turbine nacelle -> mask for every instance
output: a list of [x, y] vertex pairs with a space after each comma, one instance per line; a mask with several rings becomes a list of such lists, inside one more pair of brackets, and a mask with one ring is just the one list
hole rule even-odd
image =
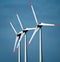
[[41, 23], [39, 24], [37, 24], [37, 28], [41, 28], [42, 27]]
[[19, 37], [20, 39], [21, 34], [22, 33], [16, 35]]
[[24, 31], [25, 33], [30, 30], [35, 30], [37, 28], [27, 28], [23, 29], [23, 33]]
[[23, 33], [25, 33], [29, 30], [24, 29], [23, 28]]

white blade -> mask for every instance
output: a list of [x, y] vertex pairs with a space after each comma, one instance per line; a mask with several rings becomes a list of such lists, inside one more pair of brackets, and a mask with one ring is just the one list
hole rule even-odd
[[32, 3], [31, 1], [30, 5], [32, 9], [33, 14], [36, 22], [38, 24], [37, 18], [33, 7]]
[[17, 13], [16, 15], [18, 20], [22, 29], [23, 29], [23, 27], [20, 19]]
[[20, 41], [21, 43], [22, 38], [25, 33], [22, 33], [19, 41], [17, 45], [17, 49], [19, 46]]
[[47, 26], [57, 26], [57, 24], [50, 24], [46, 23], [42, 23], [38, 25]]
[[15, 52], [16, 45], [18, 41], [19, 36], [18, 38], [16, 35], [16, 38], [14, 46], [13, 52]]
[[14, 27], [10, 21], [10, 24], [15, 33], [16, 35], [17, 33]]
[[37, 28], [27, 28], [24, 30], [35, 30]]
[[36, 28], [31, 37], [27, 45], [27, 47], [28, 47], [32, 40], [34, 36], [39, 29], [40, 28]]

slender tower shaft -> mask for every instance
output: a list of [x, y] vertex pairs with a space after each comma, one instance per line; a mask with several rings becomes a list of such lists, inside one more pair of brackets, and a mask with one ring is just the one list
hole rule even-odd
[[21, 62], [21, 58], [20, 60], [21, 57], [20, 56], [21, 51], [20, 53], [20, 44], [19, 42], [18, 53], [18, 62]]
[[25, 42], [24, 49], [25, 51], [24, 52], [25, 56], [24, 54], [25, 58], [24, 56], [24, 62], [27, 62], [26, 57], [27, 59], [26, 54], [26, 33], [25, 36]]
[[39, 62], [43, 62], [42, 57], [42, 28], [40, 28], [39, 33]]

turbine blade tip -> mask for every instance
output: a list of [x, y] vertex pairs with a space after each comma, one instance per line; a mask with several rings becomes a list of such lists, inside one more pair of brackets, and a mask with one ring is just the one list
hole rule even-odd
[[54, 24], [54, 26], [58, 26], [58, 24]]
[[16, 48], [16, 52], [18, 49], [19, 48]]
[[18, 12], [16, 12], [16, 15], [18, 15]]
[[28, 42], [27, 47], [29, 47], [29, 43]]
[[13, 52], [14, 54], [18, 49], [17, 47], [15, 51], [14, 49]]
[[9, 23], [11, 24], [10, 20]]
[[30, 2], [30, 7], [32, 4], [32, 2]]
[[13, 52], [14, 53], [15, 53], [14, 49]]
[[10, 20], [7, 21], [10, 22]]

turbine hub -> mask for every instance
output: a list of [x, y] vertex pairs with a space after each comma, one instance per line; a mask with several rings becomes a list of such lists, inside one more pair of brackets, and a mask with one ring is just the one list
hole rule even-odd
[[17, 35], [17, 36], [21, 36], [21, 33], [20, 33], [18, 34]]
[[29, 30], [25, 30], [24, 28], [23, 32], [25, 33]]
[[42, 26], [43, 25], [39, 25], [38, 23], [37, 27], [41, 28]]

